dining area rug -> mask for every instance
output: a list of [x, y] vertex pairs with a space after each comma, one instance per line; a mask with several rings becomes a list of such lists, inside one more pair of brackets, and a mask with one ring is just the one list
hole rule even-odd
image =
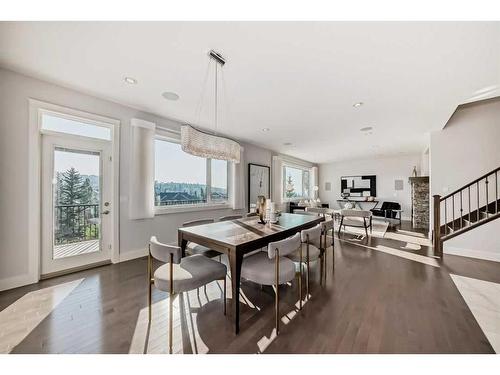
[[[372, 229], [371, 234], [368, 227], [368, 234], [377, 237], [382, 238], [384, 237], [389, 226], [389, 223], [377, 220], [373, 220], [372, 225]], [[349, 218], [350, 222], [354, 222], [361, 227], [357, 227], [345, 226], [345, 231], [343, 227], [341, 233], [348, 233], [356, 235], [365, 235], [365, 229], [362, 227], [363, 223], [363, 218]], [[340, 221], [335, 221], [335, 230], [338, 234], [340, 223]], [[360, 221], [358, 224], [356, 221]]]

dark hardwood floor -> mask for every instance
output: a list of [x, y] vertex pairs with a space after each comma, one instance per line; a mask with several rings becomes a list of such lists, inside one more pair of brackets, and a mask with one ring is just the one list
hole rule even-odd
[[[176, 299], [176, 352], [194, 353], [489, 353], [494, 351], [450, 277], [449, 273], [500, 283], [500, 263], [447, 255], [441, 260], [433, 258], [430, 247], [416, 244], [413, 250], [405, 250], [407, 241], [394, 238], [359, 238], [347, 233], [335, 239], [335, 270], [332, 269], [332, 248], [328, 249], [326, 286], [320, 286], [318, 267], [314, 267], [311, 298], [299, 312], [295, 307], [298, 292], [295, 284], [281, 287], [282, 326], [278, 337], [274, 337], [274, 296], [273, 289], [242, 281], [241, 333], [234, 336], [231, 317], [223, 315], [220, 285], [214, 283]], [[132, 347], [150, 352], [164, 341], [166, 346], [167, 322], [162, 314], [157, 317], [147, 336], [142, 337], [140, 328], [147, 308], [146, 258], [142, 258], [42, 281], [37, 284], [0, 293], [0, 311], [28, 293], [73, 280], [84, 279], [75, 289], [13, 349], [12, 353], [130, 353]], [[153, 297], [157, 314], [169, 304], [163, 304], [168, 294], [155, 290]], [[402, 224], [402, 231], [412, 231], [407, 222]], [[148, 348], [143, 344], [149, 336]]]

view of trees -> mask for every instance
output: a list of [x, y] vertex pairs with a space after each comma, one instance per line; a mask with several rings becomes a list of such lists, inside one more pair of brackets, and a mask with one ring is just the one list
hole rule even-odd
[[288, 175], [287, 179], [286, 184], [285, 194], [287, 198], [292, 198], [296, 196], [294, 184], [292, 179], [291, 175]]
[[287, 166], [282, 169], [285, 177], [284, 182], [284, 198], [308, 198], [310, 195], [310, 175], [308, 170]]
[[[154, 189], [155, 189], [155, 206], [167, 205], [190, 204], [203, 203], [207, 203], [207, 188], [206, 184], [178, 182], [163, 182], [155, 181]], [[227, 200], [227, 189], [225, 188], [211, 187], [211, 199], [214, 201]]]
[[88, 176], [82, 176], [75, 168], [71, 167], [64, 172], [57, 172], [56, 177], [55, 202], [55, 240], [56, 244], [85, 240], [99, 237], [98, 211], [99, 209], [99, 177], [94, 175]]

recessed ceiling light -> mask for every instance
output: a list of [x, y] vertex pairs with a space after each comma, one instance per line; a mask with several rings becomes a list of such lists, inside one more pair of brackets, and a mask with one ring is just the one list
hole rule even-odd
[[131, 84], [137, 84], [137, 80], [131, 77], [125, 77], [124, 80], [126, 83]]
[[286, 142], [282, 144], [285, 146], [290, 146], [293, 144], [290, 142]]
[[373, 130], [373, 127], [369, 126], [365, 127], [364, 127], [359, 130], [363, 132], [368, 132]]
[[175, 101], [179, 99], [179, 95], [173, 92], [165, 92], [161, 94], [165, 99], [173, 101]]
[[361, 102], [356, 102], [358, 103], [354, 103], [353, 106], [353, 107], [358, 108], [360, 107], [365, 103]]
[[262, 130], [263, 132], [267, 132], [270, 131], [270, 128], [263, 128]]

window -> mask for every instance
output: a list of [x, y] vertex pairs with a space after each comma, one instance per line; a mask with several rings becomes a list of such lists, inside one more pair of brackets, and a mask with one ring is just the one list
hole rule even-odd
[[41, 129], [56, 132], [99, 139], [106, 140], [111, 140], [111, 130], [109, 127], [97, 125], [97, 124], [84, 121], [85, 120], [68, 119], [62, 115], [47, 113], [43, 113], [41, 116]]
[[180, 144], [160, 139], [155, 139], [155, 206], [176, 206], [214, 204], [228, 203], [228, 166], [227, 161], [207, 159], [191, 155], [182, 151]]
[[228, 200], [228, 194], [227, 183], [228, 179], [227, 172], [227, 161], [221, 160], [211, 159], [211, 184], [210, 186], [211, 200], [215, 202], [224, 202]]
[[304, 198], [308, 198], [310, 195], [309, 189], [310, 191], [310, 173], [308, 169], [303, 169], [295, 167], [287, 166], [283, 166], [283, 196], [285, 199]]

